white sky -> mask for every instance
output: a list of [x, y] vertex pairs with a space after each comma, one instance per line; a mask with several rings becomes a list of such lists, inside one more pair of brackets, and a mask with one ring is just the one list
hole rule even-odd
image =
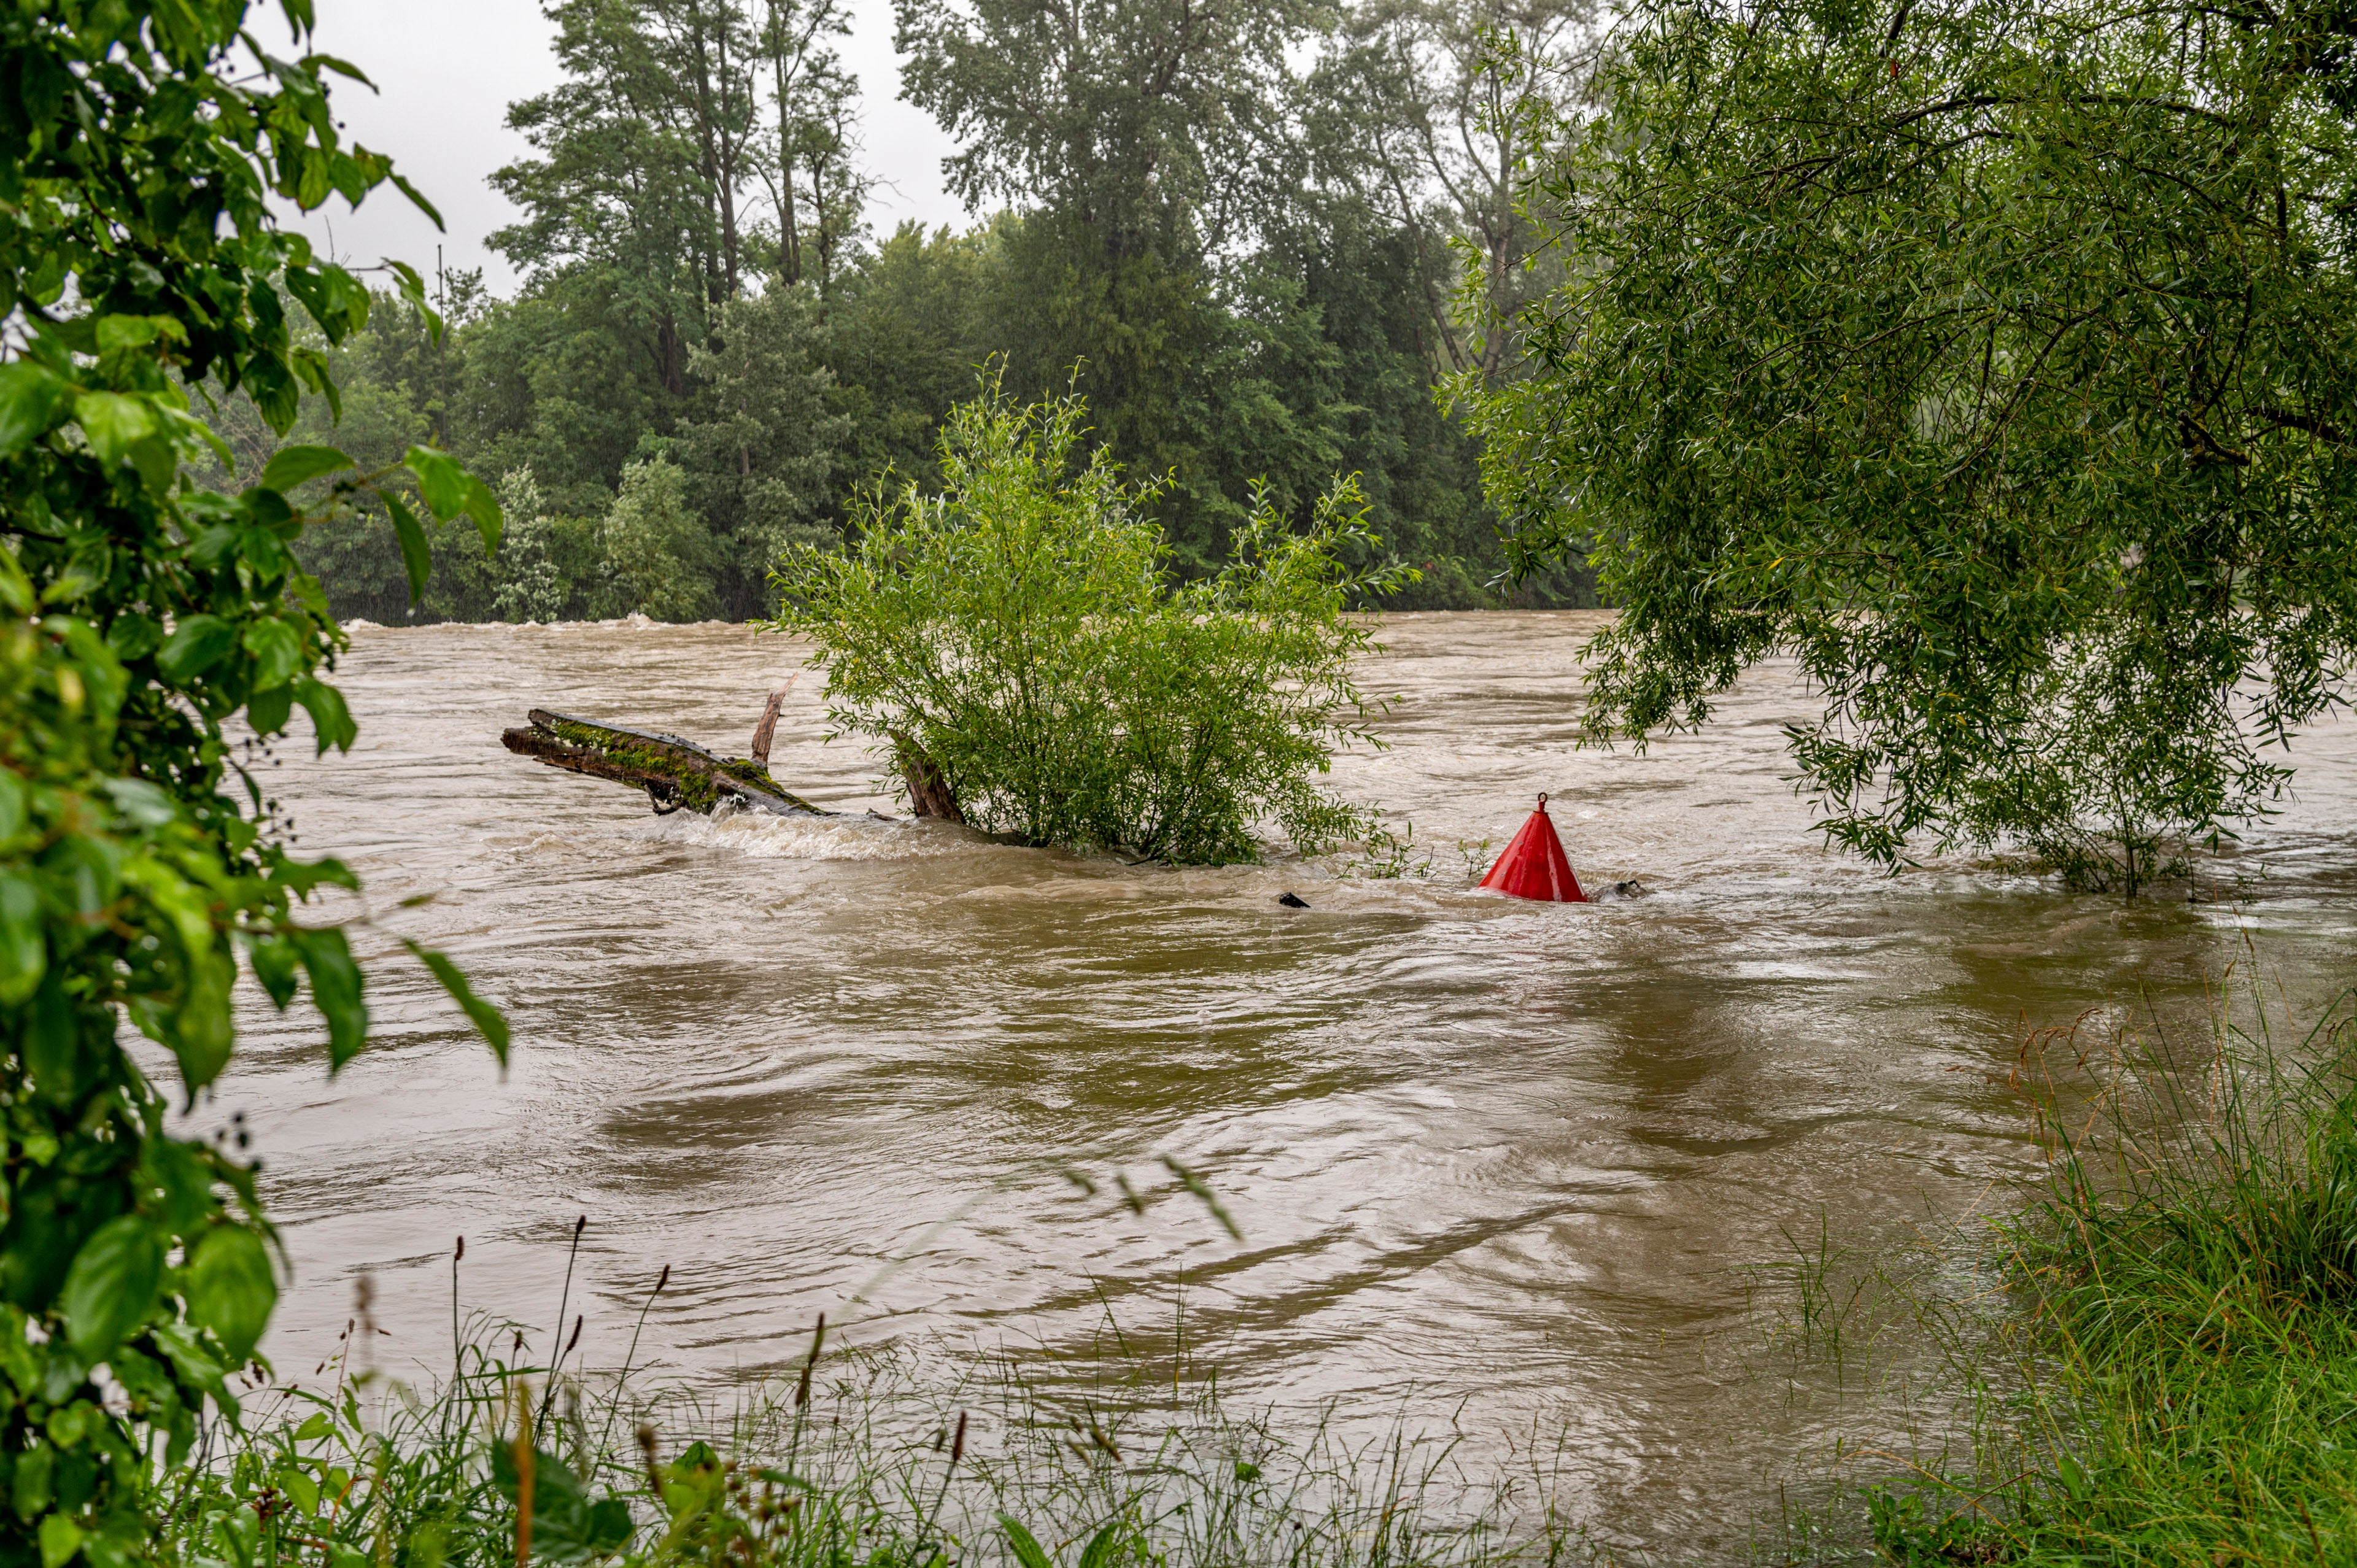
[[[485, 235], [511, 220], [515, 209], [485, 183], [491, 171], [531, 152], [524, 140], [503, 124], [507, 104], [555, 84], [560, 75], [551, 49], [554, 29], [533, 0], [317, 0], [317, 49], [346, 59], [371, 76], [381, 92], [333, 78], [337, 111], [354, 140], [393, 157], [396, 166], [442, 212], [447, 231], [442, 234], [392, 186], [382, 188], [356, 212], [336, 198], [298, 225], [348, 263], [366, 266], [389, 254], [430, 274], [437, 242], [452, 268], [480, 266], [494, 293], [511, 294], [517, 280], [506, 262], [483, 245]], [[929, 115], [900, 101], [890, 0], [853, 0], [855, 32], [843, 45], [844, 62], [860, 78], [865, 165], [881, 179], [867, 217], [880, 233], [906, 219], [963, 226], [967, 215], [942, 188], [940, 162], [954, 147]], [[264, 27], [260, 7], [251, 19], [269, 48], [284, 32]]]

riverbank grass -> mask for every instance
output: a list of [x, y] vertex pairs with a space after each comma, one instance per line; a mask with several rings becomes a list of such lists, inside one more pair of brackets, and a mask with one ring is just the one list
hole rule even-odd
[[2095, 1105], [2054, 1117], [2057, 1161], [2043, 1198], [2000, 1230], [2000, 1273], [2015, 1299], [1981, 1352], [1975, 1457], [1966, 1471], [1867, 1493], [1876, 1545], [1898, 1563], [2149, 1564], [2185, 1568], [2357, 1563], [2357, 1100], [2349, 1019], [2341, 1007], [2294, 1050], [2276, 1052], [2263, 1031], [2223, 1030], [2226, 1047], [2206, 1072], [2134, 1065]]
[[196, 1568], [511, 1568], [531, 1563], [784, 1568], [945, 1568], [955, 1563], [1042, 1568], [1550, 1568], [1594, 1558], [1579, 1533], [1560, 1523], [1543, 1474], [1501, 1480], [1460, 1468], [1451, 1435], [1348, 1439], [1329, 1423], [1277, 1425], [1222, 1398], [1216, 1378], [1124, 1361], [1114, 1379], [1034, 1383], [1010, 1357], [972, 1356], [943, 1377], [895, 1348], [829, 1355], [718, 1404], [691, 1391], [651, 1390], [640, 1380], [561, 1376], [494, 1352], [522, 1348], [505, 1333], [464, 1348], [460, 1373], [425, 1393], [328, 1365], [328, 1383], [315, 1391], [275, 1387], [253, 1393], [242, 1432], [221, 1426], [197, 1464], [167, 1474], [156, 1507], [161, 1559]]

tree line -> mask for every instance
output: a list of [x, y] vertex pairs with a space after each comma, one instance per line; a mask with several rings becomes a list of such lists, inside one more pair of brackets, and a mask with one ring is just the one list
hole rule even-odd
[[[1535, 117], [1515, 112], [1494, 56], [1546, 62], [1541, 80], [1568, 102], [1591, 34], [1589, 0], [1370, 0], [1353, 8], [1190, 0], [995, 0], [961, 9], [903, 3], [897, 15], [906, 95], [953, 134], [949, 187], [984, 219], [967, 228], [870, 230], [856, 81], [840, 60], [848, 0], [554, 0], [546, 7], [566, 80], [508, 111], [533, 152], [493, 176], [519, 216], [488, 241], [522, 275], [513, 297], [493, 297], [477, 272], [441, 273], [424, 302], [381, 296], [362, 330], [328, 348], [340, 404], [309, 397], [289, 441], [333, 441], [366, 463], [422, 443], [449, 451], [499, 487], [510, 535], [496, 557], [457, 529], [435, 537], [429, 588], [413, 607], [389, 518], [375, 505], [306, 538], [302, 554], [339, 614], [380, 619], [740, 618], [770, 610], [769, 567], [791, 544], [838, 542], [864, 488], [932, 477], [936, 430], [985, 374], [1018, 400], [1078, 392], [1092, 411], [1092, 441], [1135, 476], [1162, 482], [1156, 514], [1181, 575], [1211, 572], [1261, 492], [1302, 520], [1338, 476], [1358, 474], [1382, 547], [1421, 573], [1396, 607], [1593, 604], [1592, 577], [1576, 554], [1509, 585], [1498, 523], [1481, 491], [1478, 449], [1443, 381], [1512, 375], [1507, 315], [1559, 274], [1515, 196]], [[214, 422], [247, 467], [278, 440], [252, 407], [229, 404]]]

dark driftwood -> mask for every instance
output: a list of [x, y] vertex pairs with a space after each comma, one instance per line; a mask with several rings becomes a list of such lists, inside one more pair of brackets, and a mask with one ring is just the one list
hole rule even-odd
[[[535, 708], [528, 714], [529, 727], [504, 730], [501, 739], [507, 749], [554, 767], [643, 789], [659, 815], [684, 808], [708, 813], [724, 800], [776, 815], [832, 814], [783, 789], [770, 775], [765, 762], [720, 757], [681, 737], [601, 724]], [[775, 727], [774, 707], [783, 700], [780, 693], [765, 718], [761, 740]]]

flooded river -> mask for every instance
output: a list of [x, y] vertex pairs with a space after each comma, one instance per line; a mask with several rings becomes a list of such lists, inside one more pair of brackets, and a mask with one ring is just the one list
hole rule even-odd
[[[2245, 893], [2204, 903], [2066, 897], [2036, 881], [1962, 868], [1887, 878], [1822, 850], [1788, 784], [1779, 726], [1807, 705], [1788, 671], [1755, 671], [1708, 730], [1636, 756], [1573, 751], [1586, 614], [1396, 617], [1365, 682], [1394, 699], [1384, 751], [1345, 757], [1335, 785], [1411, 820], [1429, 875], [1367, 880], [1322, 863], [1179, 871], [1006, 847], [935, 824], [652, 817], [636, 796], [507, 755], [497, 737], [534, 705], [671, 730], [741, 754], [770, 684], [800, 666], [796, 646], [724, 628], [455, 628], [359, 631], [343, 682], [362, 730], [354, 754], [279, 770], [307, 851], [341, 854], [366, 875], [380, 953], [398, 932], [447, 947], [516, 1023], [514, 1066], [504, 1076], [414, 964], [377, 966], [377, 1047], [331, 1084], [312, 1020], [251, 1009], [244, 1053], [208, 1118], [246, 1112], [297, 1272], [273, 1342], [290, 1370], [331, 1348], [363, 1270], [375, 1279], [382, 1365], [447, 1365], [452, 1240], [464, 1234], [467, 1305], [550, 1323], [572, 1220], [588, 1216], [576, 1291], [593, 1361], [617, 1362], [648, 1284], [670, 1265], [645, 1339], [679, 1373], [718, 1380], [798, 1356], [816, 1312], [861, 1319], [856, 1336], [961, 1336], [1053, 1356], [1104, 1326], [1166, 1337], [1175, 1311], [1231, 1385], [1285, 1402], [1326, 1398], [1489, 1433], [1560, 1434], [1573, 1506], [1615, 1540], [1732, 1542], [1800, 1453], [1844, 1420], [1737, 1366], [1748, 1285], [1804, 1231], [1870, 1250], [2002, 1195], [2035, 1162], [2024, 1101], [2005, 1084], [2023, 1028], [2139, 998], [2184, 1014], [2249, 940], [2297, 1001], [2337, 985], [2357, 921], [2357, 726], [2327, 727], [2300, 744], [2299, 800], [2250, 842]], [[1521, 905], [1472, 891], [1464, 868], [1510, 835], [1542, 789], [1590, 888], [1637, 879], [1643, 896], [1584, 907]], [[795, 790], [846, 811], [892, 808], [856, 743], [826, 744], [814, 674], [789, 700], [772, 768]], [[1243, 1231], [1232, 1240], [1191, 1198], [1160, 1196], [1141, 1219], [1112, 1201], [1113, 1172], [1163, 1194], [1166, 1153], [1205, 1173]], [[1057, 1174], [1063, 1162], [1095, 1175], [1093, 1199]]]

